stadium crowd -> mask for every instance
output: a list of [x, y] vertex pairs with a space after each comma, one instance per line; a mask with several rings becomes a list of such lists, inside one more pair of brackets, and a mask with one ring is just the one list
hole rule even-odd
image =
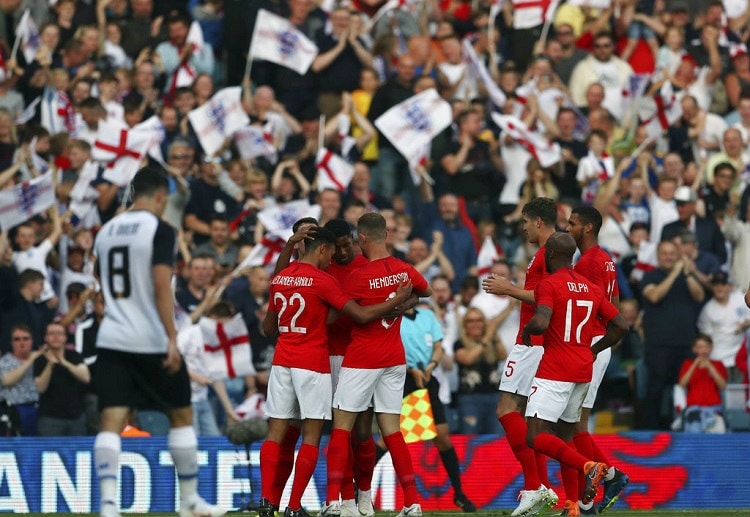
[[[267, 237], [259, 213], [301, 199], [320, 207], [319, 224], [343, 217], [354, 230], [361, 214], [377, 211], [386, 218], [388, 252], [414, 266], [428, 281], [433, 292], [426, 305], [441, 323], [443, 353], [435, 370], [451, 433], [497, 433], [498, 383], [518, 329], [520, 305], [514, 298], [483, 292], [479, 280], [490, 273], [523, 285], [526, 269], [536, 250], [519, 229], [524, 205], [543, 196], [557, 201], [557, 228], [565, 232], [574, 206], [593, 205], [604, 216], [598, 243], [616, 260], [622, 313], [630, 330], [613, 355], [600, 396], [601, 407], [635, 411], [634, 427], [665, 430], [673, 420], [672, 387], [683, 380], [681, 369], [699, 335], [731, 383], [747, 382], [747, 333], [750, 317], [743, 294], [750, 283], [750, 98], [749, 10], [730, 1], [615, 0], [590, 9], [585, 3], [437, 0], [390, 2], [383, 0], [320, 1], [308, 0], [3, 0], [0, 4], [0, 189], [9, 190], [53, 170], [55, 202], [51, 208], [1, 232], [0, 241], [0, 395], [23, 435], [83, 435], [97, 432], [96, 399], [88, 385], [96, 360], [96, 333], [106, 308], [95, 283], [92, 248], [97, 229], [127, 206], [129, 190], [106, 175], [107, 165], [91, 160], [104, 123], [129, 129], [156, 115], [163, 128], [159, 162], [170, 176], [170, 197], [164, 217], [178, 232], [179, 264], [175, 298], [178, 328], [187, 328], [204, 317], [225, 321], [240, 313], [250, 339], [254, 374], [225, 381], [212, 379], [196, 350], [182, 349], [191, 374], [196, 429], [203, 435], [219, 434], [222, 425], [242, 418], [235, 408], [266, 386], [276, 339], [263, 333], [271, 273], [282, 244]], [[450, 104], [453, 122], [433, 139], [429, 156], [414, 169], [374, 122], [393, 106], [432, 87]], [[242, 141], [231, 139], [218, 151], [207, 155], [188, 115], [225, 86], [242, 86], [242, 106], [273, 151], [246, 159]], [[261, 8], [286, 18], [318, 46], [318, 54], [305, 74], [277, 64], [246, 58], [255, 22]], [[353, 165], [353, 175], [347, 187], [317, 189], [321, 142]], [[537, 145], [500, 128], [492, 112], [511, 116], [559, 149], [551, 165]], [[144, 406], [132, 423], [155, 434], [167, 434], [165, 415]], [[488, 86], [465, 59], [470, 46], [504, 96], [503, 104], [489, 98]], [[38, 27], [39, 43], [33, 56], [18, 49], [26, 11]], [[203, 29], [203, 52], [186, 42], [193, 20]], [[251, 252], [267, 258], [237, 271]], [[688, 389], [687, 406], [708, 405]], [[178, 86], [178, 74], [189, 72], [189, 83]]]

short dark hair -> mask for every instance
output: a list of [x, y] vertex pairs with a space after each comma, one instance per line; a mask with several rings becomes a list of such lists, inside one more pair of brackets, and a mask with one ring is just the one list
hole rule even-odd
[[346, 220], [338, 218], [339, 219], [333, 219], [327, 222], [324, 226], [325, 229], [330, 231], [337, 239], [346, 236], [352, 237], [352, 233], [351, 228], [349, 224]]
[[298, 220], [293, 224], [292, 229], [292, 230], [295, 234], [303, 224], [309, 224], [318, 225], [318, 222], [316, 218], [312, 217], [305, 217]]
[[45, 277], [40, 271], [33, 269], [25, 269], [19, 274], [18, 278], [18, 282], [20, 289], [33, 282], [46, 279]]
[[235, 309], [233, 304], [229, 301], [221, 300], [209, 308], [206, 312], [206, 316], [210, 317], [223, 318], [229, 318], [235, 315]]
[[167, 19], [167, 26], [176, 23], [181, 23], [188, 27], [191, 25], [191, 21], [189, 17], [185, 14], [181, 12], [176, 12], [169, 15]]
[[539, 197], [532, 200], [525, 205], [522, 210], [522, 214], [534, 219], [539, 217], [546, 226], [554, 226], [557, 219], [557, 204], [553, 199], [544, 197]]
[[34, 335], [29, 325], [22, 323], [16, 323], [18, 324], [14, 324], [11, 328], [10, 335], [12, 336], [15, 332], [20, 331], [24, 332], [30, 335]]
[[135, 174], [131, 184], [132, 185], [133, 199], [144, 197], [151, 197], [160, 190], [169, 191], [169, 181], [167, 175], [164, 171], [146, 165]]
[[357, 222], [357, 230], [358, 234], [364, 234], [374, 240], [384, 240], [386, 235], [386, 223], [385, 218], [380, 214], [375, 212], [371, 212], [362, 215]]
[[329, 230], [323, 227], [315, 226], [317, 227], [311, 228], [305, 241], [305, 256], [323, 245], [330, 245], [335, 246], [336, 236]]
[[737, 171], [735, 167], [731, 163], [727, 162], [721, 162], [714, 167], [713, 172], [714, 176], [716, 176], [723, 170], [727, 170], [731, 171], [733, 177], [735, 177]]
[[693, 343], [697, 342], [699, 340], [703, 340], [707, 342], [712, 346], [713, 346], [713, 340], [711, 336], [707, 334], [698, 332], [696, 335]]
[[572, 214], [576, 214], [583, 223], [584, 224], [593, 224], [594, 236], [598, 236], [600, 230], [603, 222], [602, 216], [598, 209], [592, 206], [579, 206], [572, 209]]

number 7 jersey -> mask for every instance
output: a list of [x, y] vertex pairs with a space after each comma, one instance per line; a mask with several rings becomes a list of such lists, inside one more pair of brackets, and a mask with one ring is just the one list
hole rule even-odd
[[167, 350], [167, 336], [156, 307], [152, 267], [158, 264], [173, 267], [175, 251], [175, 233], [173, 228], [150, 212], [142, 210], [123, 212], [105, 224], [97, 234], [93, 250], [96, 255], [101, 287], [105, 301], [105, 313], [97, 339], [97, 347], [126, 352], [150, 354], [164, 354]]

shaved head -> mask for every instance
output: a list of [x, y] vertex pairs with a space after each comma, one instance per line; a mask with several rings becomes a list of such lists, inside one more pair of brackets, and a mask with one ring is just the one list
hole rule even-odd
[[576, 243], [573, 237], [567, 233], [561, 232], [555, 232], [547, 241], [545, 245], [545, 257], [547, 272], [552, 273], [559, 269], [571, 266], [573, 257], [576, 250]]

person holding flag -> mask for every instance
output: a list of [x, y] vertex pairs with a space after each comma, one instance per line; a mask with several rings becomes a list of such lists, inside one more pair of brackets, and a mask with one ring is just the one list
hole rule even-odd
[[177, 77], [183, 69], [187, 74], [193, 77], [203, 73], [211, 75], [214, 70], [214, 63], [213, 50], [208, 42], [202, 42], [202, 49], [188, 39], [188, 32], [190, 28], [190, 21], [185, 15], [177, 14], [167, 18], [169, 40], [161, 43], [156, 47], [155, 52], [161, 60], [165, 73], [168, 77], [164, 90], [171, 95], [177, 86]]

